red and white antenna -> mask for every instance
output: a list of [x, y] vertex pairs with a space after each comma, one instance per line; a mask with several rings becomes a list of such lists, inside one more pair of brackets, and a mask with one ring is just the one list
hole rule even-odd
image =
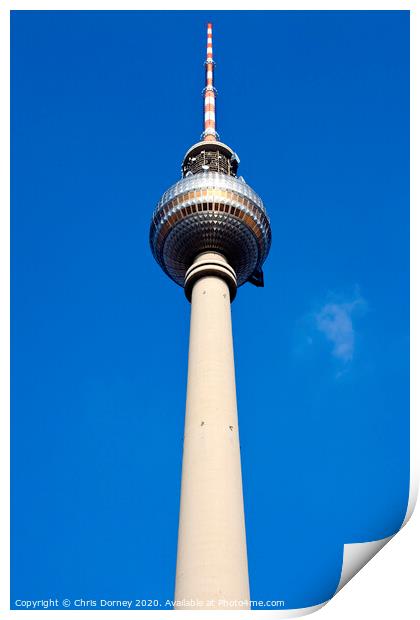
[[216, 131], [215, 104], [216, 91], [214, 87], [214, 68], [215, 64], [213, 58], [212, 28], [212, 24], [208, 22], [207, 29], [207, 52], [205, 65], [206, 73], [206, 85], [204, 91], [204, 130], [201, 138], [206, 141], [218, 141], [218, 135]]

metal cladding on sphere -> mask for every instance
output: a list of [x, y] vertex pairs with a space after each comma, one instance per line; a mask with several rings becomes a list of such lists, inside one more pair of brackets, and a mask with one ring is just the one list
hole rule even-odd
[[197, 255], [205, 251], [216, 251], [224, 255], [236, 273], [238, 286], [244, 283], [254, 274], [259, 272], [269, 251], [271, 235], [269, 222], [261, 199], [243, 180], [214, 171], [206, 171], [182, 179], [172, 186], [162, 197], [153, 216], [150, 238], [153, 254], [162, 268], [174, 281], [183, 286], [186, 272]]
[[202, 141], [192, 146], [185, 155], [182, 166], [182, 178], [164, 193], [153, 214], [150, 231], [150, 244], [154, 257], [167, 275], [179, 285], [184, 286], [186, 273], [198, 255], [204, 252], [216, 252], [224, 256], [235, 272], [238, 287], [248, 281], [258, 286], [263, 286], [262, 266], [269, 252], [271, 241], [271, 227], [262, 200], [250, 186], [237, 174], [239, 159], [231, 148], [219, 141], [216, 129], [213, 49], [212, 38], [212, 27], [209, 23], [207, 29], [206, 84], [204, 91], [204, 129]]

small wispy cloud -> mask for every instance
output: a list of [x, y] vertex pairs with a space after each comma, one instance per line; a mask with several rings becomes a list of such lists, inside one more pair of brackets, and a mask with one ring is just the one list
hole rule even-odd
[[354, 323], [355, 318], [364, 314], [367, 309], [367, 302], [362, 296], [357, 285], [351, 293], [346, 295], [335, 293], [329, 293], [326, 300], [318, 305], [315, 309], [300, 322], [300, 352], [304, 353], [301, 347], [312, 350], [311, 358], [315, 353], [316, 342], [321, 343], [320, 337], [329, 343], [331, 356], [340, 363], [341, 371], [336, 375], [339, 376], [348, 369], [354, 357], [356, 344], [356, 335]]
[[332, 355], [343, 362], [348, 363], [353, 359], [355, 344], [355, 333], [353, 323], [353, 315], [356, 310], [365, 309], [366, 303], [360, 295], [349, 302], [327, 302], [315, 315], [316, 328], [332, 343]]

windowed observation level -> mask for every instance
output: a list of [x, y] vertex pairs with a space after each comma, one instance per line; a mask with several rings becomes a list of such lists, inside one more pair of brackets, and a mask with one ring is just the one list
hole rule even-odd
[[204, 171], [212, 171], [236, 177], [239, 163], [239, 157], [226, 145], [218, 141], [210, 142], [205, 140], [194, 145], [190, 148], [185, 156], [182, 168], [182, 173], [184, 177], [203, 172]]

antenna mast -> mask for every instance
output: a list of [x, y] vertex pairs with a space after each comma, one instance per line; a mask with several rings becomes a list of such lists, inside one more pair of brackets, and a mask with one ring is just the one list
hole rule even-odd
[[214, 87], [214, 68], [215, 64], [213, 58], [212, 28], [212, 24], [208, 22], [207, 29], [207, 52], [205, 64], [206, 74], [206, 85], [203, 92], [204, 96], [204, 130], [201, 138], [206, 141], [218, 141], [218, 135], [216, 131], [215, 104], [216, 91]]

